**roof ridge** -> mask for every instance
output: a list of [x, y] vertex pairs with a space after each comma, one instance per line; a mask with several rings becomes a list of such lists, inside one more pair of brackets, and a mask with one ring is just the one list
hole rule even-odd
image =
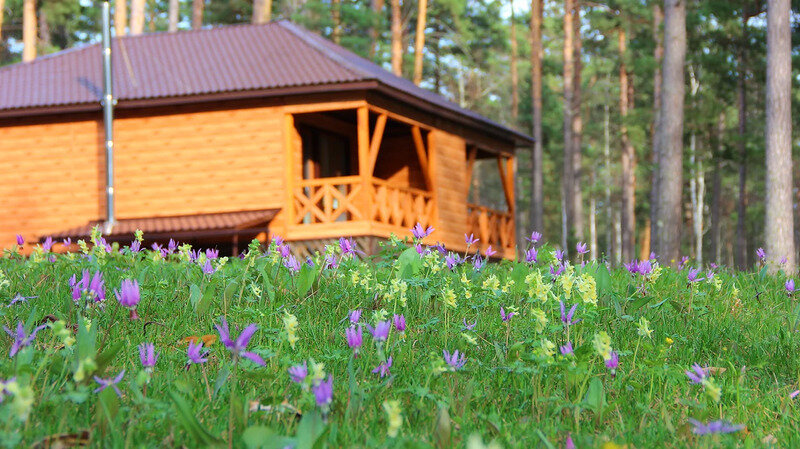
[[325, 39], [320, 36], [310, 31], [287, 20], [280, 20], [273, 23], [282, 28], [287, 30], [300, 39], [307, 45], [325, 57], [340, 65], [355, 75], [359, 75], [365, 80], [371, 80], [378, 79], [373, 75], [364, 71], [351, 63], [341, 56], [325, 48], [324, 43], [316, 41], [316, 39]]

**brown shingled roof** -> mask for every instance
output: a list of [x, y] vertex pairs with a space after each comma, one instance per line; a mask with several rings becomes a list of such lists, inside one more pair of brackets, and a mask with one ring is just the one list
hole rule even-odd
[[[244, 230], [265, 226], [277, 215], [278, 209], [262, 210], [190, 215], [179, 216], [120, 219], [110, 232], [103, 234], [110, 238], [128, 236], [132, 235], [137, 229], [142, 231], [146, 238], [154, 238], [158, 236], [169, 238], [175, 236], [190, 234], [207, 234], [211, 233], [220, 234], [226, 233], [231, 234]], [[104, 221], [90, 221], [86, 225], [42, 236], [42, 240], [49, 236], [55, 239], [74, 238], [83, 238], [90, 235], [93, 228], [98, 225], [103, 226]]]
[[[387, 92], [413, 98], [431, 108], [458, 118], [473, 126], [488, 127], [494, 132], [522, 141], [531, 141], [530, 137], [505, 127], [469, 110], [462, 108], [439, 95], [414, 85], [411, 81], [399, 77], [304, 28], [286, 21], [280, 21], [262, 25], [238, 25], [173, 33], [154, 33], [113, 39], [112, 46], [114, 94], [120, 107], [125, 107], [126, 103], [234, 92], [257, 94], [270, 89], [337, 87], [345, 84], [372, 82]], [[84, 110], [99, 110], [102, 87], [100, 44], [94, 44], [48, 55], [27, 63], [20, 63], [0, 68], [0, 114], [8, 116], [27, 111], [61, 107], [75, 107]]]

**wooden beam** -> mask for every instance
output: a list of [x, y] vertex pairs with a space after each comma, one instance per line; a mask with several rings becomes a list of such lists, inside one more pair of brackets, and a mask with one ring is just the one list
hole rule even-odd
[[369, 153], [369, 159], [368, 172], [371, 177], [374, 172], [375, 165], [377, 160], [378, 154], [383, 136], [387, 120], [387, 114], [380, 114], [378, 117], [370, 144]]
[[513, 165], [513, 159], [509, 158], [505, 158], [502, 156], [498, 156], [497, 161], [504, 192], [509, 211], [513, 212], [515, 203], [514, 198]]
[[418, 126], [412, 126], [411, 130], [415, 148], [425, 180], [428, 190], [432, 189], [433, 186], [429, 163], [428, 152], [422, 137], [420, 129]]
[[294, 123], [294, 118], [292, 114], [285, 114], [284, 127], [284, 136], [286, 172], [285, 179], [286, 184], [285, 191], [285, 197], [286, 227], [284, 234], [288, 233], [290, 228], [294, 225], [295, 221], [294, 200], [295, 193], [294, 188], [294, 183], [295, 145], [294, 145], [296, 130]]
[[371, 183], [372, 175], [369, 170], [370, 159], [369, 158], [369, 109], [365, 106], [357, 108], [357, 146], [359, 173], [362, 181], [362, 194], [365, 201], [361, 204], [356, 204], [356, 207], [364, 211], [364, 214], [370, 222], [372, 214], [372, 187]]
[[466, 192], [467, 196], [468, 196], [472, 178], [474, 167], [475, 162], [477, 157], [477, 147], [473, 145], [469, 145], [467, 157], [466, 187]]

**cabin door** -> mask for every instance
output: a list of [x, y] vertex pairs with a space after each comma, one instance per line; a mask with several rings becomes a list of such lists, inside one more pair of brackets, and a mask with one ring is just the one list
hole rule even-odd
[[[303, 179], [307, 180], [339, 177], [353, 175], [352, 167], [356, 166], [353, 143], [347, 135], [341, 134], [307, 125], [302, 125], [299, 130], [302, 141], [303, 161]], [[331, 205], [320, 205], [323, 210], [328, 206], [334, 211], [341, 206], [336, 198], [331, 198]], [[349, 185], [341, 185], [336, 188], [345, 196], [348, 194]], [[336, 221], [346, 221], [350, 218], [345, 212], [337, 217]], [[311, 216], [304, 217], [304, 222], [311, 223]], [[307, 187], [306, 195], [310, 197], [312, 193]]]

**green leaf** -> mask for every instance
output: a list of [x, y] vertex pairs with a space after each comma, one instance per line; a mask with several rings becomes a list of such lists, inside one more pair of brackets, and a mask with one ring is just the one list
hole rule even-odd
[[397, 274], [398, 278], [403, 279], [411, 278], [418, 274], [422, 267], [422, 262], [420, 256], [414, 247], [409, 247], [400, 254], [395, 265], [397, 268]]
[[591, 381], [588, 389], [584, 397], [582, 402], [586, 408], [592, 410], [595, 414], [600, 415], [606, 403], [604, 388], [602, 382], [599, 378], [595, 377]]
[[200, 289], [195, 283], [190, 286], [190, 292], [189, 297], [190, 303], [193, 307], [193, 308], [197, 309], [197, 305], [200, 300], [202, 296], [202, 293]]
[[434, 432], [434, 440], [438, 449], [446, 448], [451, 446], [451, 419], [447, 407], [441, 405], [438, 410]]
[[304, 297], [312, 287], [317, 275], [317, 272], [315, 268], [310, 266], [307, 264], [303, 264], [301, 269], [296, 278], [297, 284], [297, 292], [300, 297]]
[[102, 352], [96, 359], [97, 371], [99, 372], [103, 371], [106, 367], [122, 349], [125, 346], [126, 342], [122, 341], [118, 341], [109, 348]]
[[320, 440], [324, 433], [326, 426], [319, 412], [314, 411], [304, 415], [299, 424], [296, 433], [297, 444], [295, 449], [313, 449]]
[[176, 409], [177, 413], [174, 417], [178, 422], [198, 444], [205, 447], [213, 446], [221, 446], [222, 440], [208, 432], [196, 418], [189, 403], [185, 399], [175, 392], [170, 390], [168, 394]]
[[275, 431], [268, 427], [264, 426], [251, 426], [244, 431], [242, 435], [242, 441], [247, 449], [281, 449], [287, 447], [292, 447], [296, 444], [296, 440], [289, 437], [278, 435]]
[[198, 301], [195, 305], [195, 312], [198, 314], [204, 314], [209, 308], [213, 301], [214, 296], [215, 292], [214, 288], [209, 284]]
[[542, 432], [541, 430], [537, 429], [536, 428], [535, 432], [544, 446], [548, 449], [556, 449], [555, 447], [549, 440]]
[[605, 264], [597, 264], [594, 275], [595, 279], [598, 296], [606, 296], [612, 294], [612, 280], [608, 270]]

